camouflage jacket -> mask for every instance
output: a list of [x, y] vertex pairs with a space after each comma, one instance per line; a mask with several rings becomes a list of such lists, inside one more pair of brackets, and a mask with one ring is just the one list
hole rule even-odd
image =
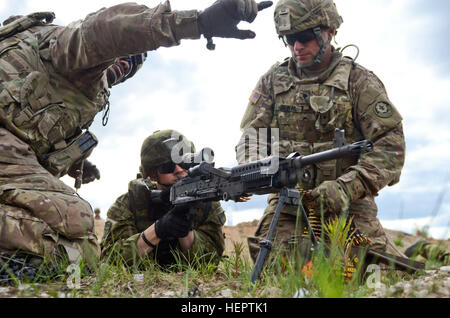
[[[318, 164], [308, 170], [312, 176], [310, 183], [303, 184], [303, 188], [312, 189], [324, 181], [340, 179], [346, 186], [353, 202], [363, 198], [372, 198], [387, 185], [395, 185], [399, 180], [405, 157], [405, 143], [402, 126], [402, 118], [389, 99], [383, 84], [373, 73], [333, 49], [332, 59], [328, 69], [315, 76], [308, 76], [298, 71], [294, 60], [290, 58], [273, 66], [266, 74], [262, 76], [253, 92], [241, 125], [244, 135], [247, 129], [278, 128], [280, 137], [279, 144], [272, 144], [269, 139], [265, 145], [269, 149], [279, 146], [280, 156], [286, 156], [295, 151], [307, 155], [333, 148], [334, 128], [345, 129], [347, 142], [350, 143], [365, 139], [373, 141], [375, 149], [373, 153], [362, 155], [359, 161], [346, 159]], [[257, 153], [260, 145], [247, 145], [247, 152], [237, 152], [238, 163], [255, 160], [248, 155]], [[242, 137], [237, 149], [246, 149], [239, 146], [246, 142]]]
[[[150, 191], [156, 188], [155, 184], [146, 179], [137, 179], [129, 183], [129, 192], [119, 197], [109, 210], [107, 216], [107, 220], [105, 224], [104, 234], [101, 245], [102, 249], [102, 257], [106, 259], [115, 252], [119, 253], [129, 265], [137, 261], [137, 252], [136, 245], [141, 233], [153, 224], [161, 217], [170, 210], [171, 204], [157, 204], [148, 201]], [[190, 251], [184, 254], [185, 260], [190, 261], [200, 257], [205, 260], [218, 260], [225, 248], [225, 243], [223, 229], [226, 220], [225, 213], [218, 202], [197, 205], [194, 221], [194, 244]], [[176, 263], [172, 251], [182, 252], [179, 248], [178, 240], [163, 240], [158, 245], [157, 250], [150, 252], [149, 257], [156, 260], [161, 265], [166, 265]]]
[[[53, 13], [36, 13], [15, 21], [10, 22], [0, 29], [0, 124], [30, 145], [46, 169], [45, 155], [66, 149], [81, 132], [89, 127], [97, 113], [106, 107], [110, 95], [106, 75], [107, 68], [113, 64], [115, 58], [154, 50], [161, 46], [168, 47], [178, 45], [183, 38], [198, 39], [200, 35], [197, 22], [198, 12], [194, 10], [188, 11], [171, 11], [170, 4], [167, 0], [153, 9], [133, 3], [121, 4], [89, 14], [85, 19], [72, 23], [66, 27], [50, 24], [54, 17]], [[55, 171], [48, 170], [58, 176], [65, 175], [66, 169]]]

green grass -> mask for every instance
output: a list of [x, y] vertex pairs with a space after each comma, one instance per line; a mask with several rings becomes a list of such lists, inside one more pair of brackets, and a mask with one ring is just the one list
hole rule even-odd
[[[303, 297], [320, 298], [358, 298], [371, 296], [375, 291], [367, 286], [366, 281], [368, 275], [364, 275], [361, 262], [357, 263], [350, 279], [345, 276], [346, 266], [356, 256], [352, 252], [352, 241], [349, 237], [350, 225], [346, 219], [338, 218], [324, 225], [324, 231], [329, 238], [329, 242], [315, 249], [311, 257], [312, 265], [300, 254], [298, 246], [292, 245], [288, 251], [275, 247], [259, 280], [253, 285], [250, 280], [254, 265], [244, 253], [243, 243], [235, 243], [233, 252], [217, 263], [205, 257], [193, 257], [189, 263], [180, 255], [175, 255], [176, 263], [168, 268], [162, 268], [149, 259], [144, 259], [141, 264], [134, 266], [127, 266], [119, 254], [114, 252], [107, 258], [108, 262], [99, 263], [91, 269], [85, 264], [80, 263], [80, 289], [68, 289], [67, 280], [71, 278], [63, 265], [51, 283], [41, 284], [37, 283], [19, 284], [10, 289], [12, 296], [25, 297], [73, 297], [77, 298], [92, 297], [122, 298], [179, 297], [183, 298], [192, 297], [275, 298], [291, 298], [297, 294]], [[411, 280], [421, 276], [397, 271], [383, 271], [380, 277], [382, 283], [388, 286], [394, 285], [398, 282]], [[431, 260], [426, 264], [428, 268], [441, 266], [439, 262]]]
[[[169, 270], [160, 268], [150, 261], [143, 265], [147, 270], [142, 270], [126, 266], [119, 260], [113, 264], [103, 263], [93, 272], [82, 271], [80, 283], [80, 289], [71, 289], [67, 287], [68, 274], [60, 275], [55, 282], [45, 284], [31, 283], [10, 289], [17, 297], [73, 297], [78, 298], [91, 297], [124, 298], [177, 297], [186, 298], [190, 296], [206, 298], [213, 297], [258, 298], [291, 298], [297, 293], [301, 293], [303, 297], [322, 298], [338, 298], [369, 297], [374, 291], [367, 287], [360, 271], [354, 274], [351, 280], [347, 280], [343, 274], [342, 264], [331, 256], [342, 255], [343, 251], [339, 247], [327, 253], [322, 249], [315, 251], [312, 258], [313, 264], [311, 271], [307, 274], [301, 264], [305, 262], [296, 252], [287, 257], [281, 253], [275, 253], [262, 273], [261, 279], [254, 284], [250, 282], [253, 265], [242, 253], [243, 249], [242, 245], [236, 244], [233, 253], [218, 264], [199, 261], [194, 265], [187, 265], [181, 262], [176, 264]], [[394, 285], [398, 282], [413, 279], [418, 276], [395, 271], [383, 272], [381, 282], [387, 286]]]

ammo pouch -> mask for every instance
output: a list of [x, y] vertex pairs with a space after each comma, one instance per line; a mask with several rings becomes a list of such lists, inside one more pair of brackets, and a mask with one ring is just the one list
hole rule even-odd
[[65, 175], [71, 166], [75, 163], [87, 159], [97, 145], [98, 141], [95, 135], [88, 131], [73, 139], [68, 145], [57, 151], [42, 156], [41, 163], [50, 173], [57, 177], [61, 177]]
[[52, 23], [55, 18], [55, 14], [52, 12], [38, 12], [23, 16], [18, 16], [12, 17], [5, 21], [4, 22], [4, 26], [0, 28], [0, 41], [6, 38], [13, 36], [18, 33], [22, 32], [34, 26], [39, 25], [43, 25], [47, 24]]

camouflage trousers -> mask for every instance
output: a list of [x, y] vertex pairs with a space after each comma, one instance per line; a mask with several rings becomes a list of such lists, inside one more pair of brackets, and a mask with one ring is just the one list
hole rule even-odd
[[421, 245], [415, 254], [418, 254], [413, 258], [417, 261], [425, 263], [429, 260], [435, 260], [440, 262], [447, 266], [450, 266], [450, 251], [444, 244], [438, 244], [426, 243]]
[[[350, 218], [353, 218], [353, 222], [355, 226], [372, 241], [371, 248], [376, 250], [385, 251], [394, 255], [407, 257], [397, 249], [392, 241], [386, 234], [382, 226], [377, 217], [378, 210], [373, 198], [367, 197], [358, 201], [352, 203], [350, 207]], [[274, 250], [286, 252], [290, 252], [290, 242], [296, 242], [299, 236], [303, 235], [303, 228], [299, 225], [301, 221], [297, 222], [297, 214], [298, 206], [286, 205], [281, 212], [275, 231], [273, 242]], [[266, 238], [271, 223], [279, 200], [277, 196], [271, 195], [268, 200], [269, 204], [265, 211], [263, 216], [259, 222], [254, 237], [248, 237], [248, 244], [251, 257], [255, 262], [260, 249], [259, 242]]]
[[41, 256], [53, 257], [61, 256], [61, 251], [72, 262], [78, 261], [81, 257], [98, 258], [100, 251], [99, 245], [94, 230], [94, 217], [92, 209], [89, 203], [78, 196], [73, 190], [51, 174], [39, 164], [37, 157], [28, 145], [6, 130], [0, 127], [0, 252], [17, 252]]

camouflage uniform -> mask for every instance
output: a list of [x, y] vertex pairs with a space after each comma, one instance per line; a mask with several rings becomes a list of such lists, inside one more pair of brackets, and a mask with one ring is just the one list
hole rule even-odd
[[420, 246], [417, 252], [417, 256], [414, 260], [425, 263], [428, 260], [435, 260], [441, 262], [443, 265], [448, 266], [450, 265], [450, 250], [444, 246], [440, 244], [427, 243]]
[[[392, 186], [398, 182], [404, 162], [405, 152], [405, 144], [402, 126], [402, 118], [388, 97], [384, 85], [372, 72], [357, 64], [333, 48], [331, 61], [328, 68], [317, 74], [310, 74], [298, 67], [294, 58], [288, 58], [282, 62], [274, 65], [266, 74], [262, 76], [253, 92], [241, 125], [245, 137], [248, 128], [279, 128], [280, 143], [271, 145], [270, 139], [266, 146], [270, 149], [279, 146], [280, 157], [284, 157], [294, 152], [307, 155], [333, 148], [334, 129], [345, 129], [347, 144], [365, 139], [373, 141], [375, 152], [362, 155], [359, 160], [346, 159], [321, 163], [307, 169], [313, 178], [301, 185], [306, 190], [310, 190], [329, 180], [340, 180], [345, 186], [350, 197], [349, 215], [354, 218], [354, 224], [374, 242], [372, 248], [384, 250], [394, 244], [388, 244], [388, 239], [377, 217], [377, 208], [374, 198], [382, 188], [388, 185]], [[266, 236], [278, 201], [279, 195], [270, 195], [268, 199], [269, 205], [259, 223], [255, 236], [248, 239], [252, 258], [255, 259], [259, 250], [259, 241]], [[287, 205], [282, 212], [277, 229], [277, 241], [284, 245], [293, 237], [296, 223], [297, 207]], [[239, 163], [258, 159], [249, 157], [246, 153], [237, 151], [237, 159]], [[312, 1], [286, 0], [282, 3], [296, 5], [300, 2], [317, 4], [324, 1]], [[274, 10], [278, 33], [279, 24], [279, 6]], [[250, 154], [258, 153], [252, 148], [258, 146], [247, 145]], [[307, 28], [326, 23], [312, 21]], [[242, 138], [237, 149], [246, 149], [240, 145], [246, 141]], [[330, 6], [321, 9], [328, 13]], [[323, 17], [333, 16], [324, 12]], [[388, 248], [390, 252], [399, 253]]]
[[[140, 170], [143, 177], [130, 182], [128, 194], [121, 195], [109, 210], [102, 242], [102, 257], [107, 258], [111, 255], [114, 259], [114, 252], [118, 252], [128, 264], [136, 264], [137, 256], [137, 242], [141, 234], [174, 207], [169, 203], [157, 203], [150, 200], [151, 191], [157, 189], [158, 183], [152, 182], [149, 176], [157, 170], [159, 166], [172, 162], [172, 152], [195, 153], [195, 146], [181, 134], [172, 130], [156, 131], [144, 141], [141, 150], [141, 165]], [[224, 252], [225, 244], [223, 229], [226, 219], [225, 213], [218, 202], [196, 204], [194, 208], [193, 226], [194, 244], [189, 251], [183, 253], [179, 247], [178, 239], [161, 240], [157, 247], [150, 252], [149, 257], [161, 265], [170, 265], [176, 262], [173, 252], [179, 252], [185, 256], [180, 259], [189, 262], [193, 260], [218, 261]]]
[[[102, 248], [102, 257], [107, 259], [109, 255], [113, 256], [115, 252], [119, 253], [128, 264], [135, 264], [138, 256], [136, 245], [141, 233], [153, 224], [163, 215], [171, 209], [171, 204], [158, 204], [149, 202], [150, 191], [157, 186], [148, 179], [137, 179], [129, 183], [129, 192], [119, 197], [108, 211], [104, 237], [101, 244]], [[194, 218], [194, 233], [195, 239], [193, 247], [180, 259], [190, 261], [196, 257], [205, 260], [218, 260], [225, 248], [223, 228], [226, 219], [225, 213], [218, 202], [199, 205]], [[149, 258], [161, 265], [169, 265], [176, 263], [172, 250], [182, 253], [177, 239], [160, 242], [155, 250], [149, 254]]]
[[128, 3], [103, 9], [65, 27], [50, 24], [54, 17], [53, 13], [38, 13], [8, 21], [0, 30], [0, 203], [0, 250], [11, 252], [18, 250], [38, 255], [53, 255], [58, 246], [63, 246], [73, 261], [88, 250], [97, 255], [101, 252], [94, 232], [93, 212], [89, 204], [77, 196], [73, 190], [58, 180], [82, 154], [72, 147], [82, 132], [88, 129], [97, 113], [103, 110], [107, 104], [110, 95], [105, 71], [114, 61], [116, 57], [177, 45], [184, 38], [199, 39], [200, 35], [197, 22], [198, 11], [172, 11], [168, 1], [154, 8]]
[[425, 263], [430, 260], [439, 262], [446, 266], [450, 265], [450, 251], [448, 247], [444, 242], [434, 243], [429, 242], [422, 238], [420, 238], [410, 246], [406, 248], [404, 253], [409, 257], [417, 261]]

